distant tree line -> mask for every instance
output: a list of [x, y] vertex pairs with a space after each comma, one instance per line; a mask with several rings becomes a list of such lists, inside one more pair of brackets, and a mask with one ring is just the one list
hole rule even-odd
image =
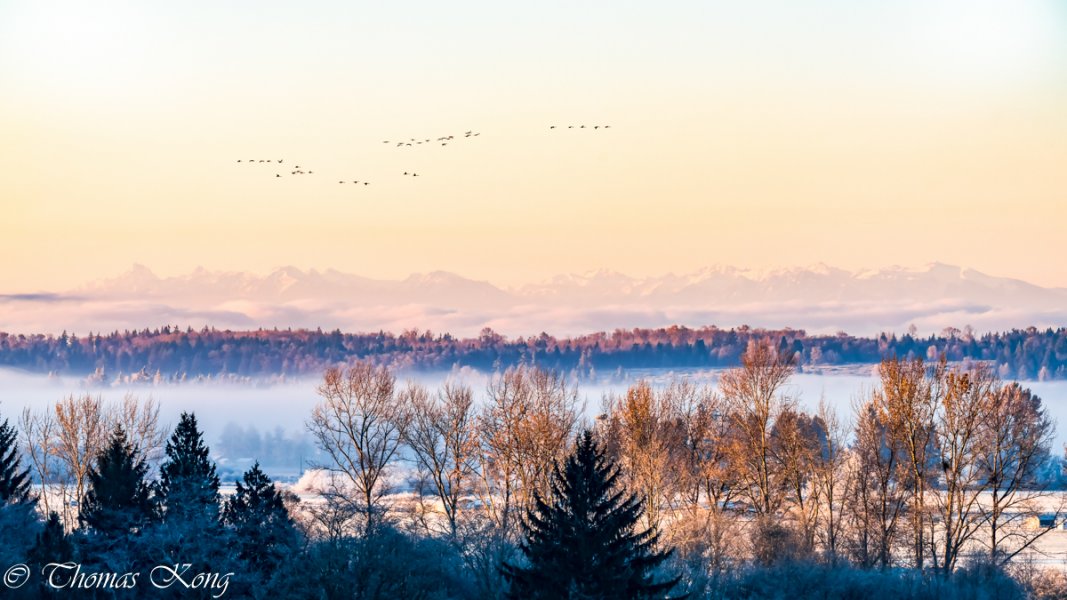
[[106, 383], [119, 379], [124, 381], [181, 380], [189, 378], [268, 377], [312, 374], [359, 359], [397, 369], [444, 370], [467, 367], [493, 371], [524, 363], [586, 376], [632, 368], [729, 368], [741, 365], [741, 356], [752, 340], [773, 340], [777, 350], [793, 355], [797, 367], [877, 363], [883, 356], [989, 362], [1001, 378], [1046, 380], [1067, 378], [1067, 328], [1041, 330], [1032, 328], [977, 335], [970, 330], [947, 329], [935, 336], [882, 334], [876, 337], [858, 337], [840, 333], [836, 335], [807, 335], [803, 330], [725, 329], [714, 327], [617, 330], [561, 339], [547, 334], [509, 339], [486, 328], [474, 339], [414, 330], [396, 334], [384, 332], [358, 334], [316, 330], [276, 330], [233, 331], [208, 328], [198, 330], [169, 327], [89, 335], [20, 335], [0, 333], [0, 365], [40, 372], [86, 375]]
[[[560, 372], [529, 366], [508, 368], [491, 377], [482, 401], [460, 380], [433, 389], [399, 381], [389, 368], [364, 361], [326, 370], [317, 389], [320, 399], [305, 423], [324, 457], [313, 488], [316, 497], [304, 501], [274, 484], [256, 465], [244, 473], [233, 494], [221, 495], [219, 478], [194, 416], [186, 413], [170, 435], [159, 430], [154, 404], [69, 398], [44, 411], [25, 410], [16, 426], [0, 420], [0, 564], [26, 563], [37, 573], [51, 563], [78, 562], [88, 571], [145, 572], [155, 565], [191, 564], [190, 573], [230, 573], [228, 597], [299, 598], [774, 598], [881, 597], [904, 598], [1059, 598], [1067, 583], [1059, 570], [1034, 570], [1018, 559], [1061, 525], [1065, 508], [1050, 488], [1061, 480], [1052, 451], [1054, 427], [1041, 400], [1020, 384], [1003, 382], [989, 364], [888, 358], [880, 362], [878, 385], [859, 394], [849, 420], [825, 405], [808, 412], [787, 391], [797, 355], [772, 338], [749, 341], [738, 366], [724, 372], [715, 387], [678, 379], [660, 388], [641, 381], [606, 399], [596, 419], [584, 419], [574, 383]], [[39, 597], [38, 576], [26, 596]], [[139, 595], [158, 596], [141, 581]], [[107, 588], [89, 597], [114, 597]]]

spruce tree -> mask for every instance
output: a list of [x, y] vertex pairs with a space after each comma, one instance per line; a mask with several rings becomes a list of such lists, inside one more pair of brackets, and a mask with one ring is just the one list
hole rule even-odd
[[71, 561], [74, 555], [74, 548], [69, 537], [65, 532], [59, 516], [55, 511], [51, 511], [42, 531], [37, 534], [35, 543], [28, 555], [28, 562], [36, 566], [39, 573], [41, 566], [50, 563], [60, 563]]
[[284, 502], [282, 494], [275, 488], [273, 483], [257, 463], [243, 475], [243, 481], [236, 482], [236, 492], [228, 499], [224, 508], [224, 521], [233, 528], [237, 544], [238, 556], [249, 564], [252, 569], [265, 576], [269, 574], [298, 546], [298, 533]]
[[666, 598], [679, 578], [656, 582], [653, 571], [670, 556], [670, 551], [657, 551], [658, 533], [652, 528], [637, 532], [636, 525], [643, 512], [642, 501], [620, 489], [619, 470], [596, 444], [591, 433], [587, 430], [579, 438], [575, 449], [562, 466], [556, 464], [551, 483], [551, 498], [535, 497], [535, 508], [528, 511], [522, 527], [526, 538], [519, 546], [528, 566], [504, 563], [501, 570], [510, 584], [509, 597], [514, 598], [650, 599]]
[[0, 425], [0, 506], [11, 504], [23, 504], [31, 502], [29, 469], [20, 469], [21, 462], [18, 447], [18, 437], [17, 432], [6, 419]]
[[17, 431], [5, 420], [0, 425], [0, 571], [11, 565], [22, 561], [25, 554], [34, 542], [34, 537], [39, 528], [39, 521], [36, 511], [36, 498], [31, 493], [29, 470], [21, 468]]
[[156, 497], [164, 522], [172, 526], [189, 524], [197, 528], [210, 528], [219, 517], [219, 480], [214, 463], [209, 459], [209, 449], [203, 442], [203, 436], [198, 427], [195, 415], [183, 412], [179, 422], [166, 445], [166, 459], [160, 470], [160, 479], [156, 489]]
[[120, 426], [112, 433], [109, 443], [96, 459], [96, 464], [88, 473], [89, 486], [81, 505], [79, 522], [91, 532], [108, 536], [117, 537], [140, 532], [155, 520], [156, 513], [145, 478], [148, 468], [138, 449], [128, 441], [124, 430]]

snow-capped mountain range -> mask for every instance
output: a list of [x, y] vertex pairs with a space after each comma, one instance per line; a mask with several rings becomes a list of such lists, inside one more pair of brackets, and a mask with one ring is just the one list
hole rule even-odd
[[95, 281], [61, 294], [0, 294], [0, 331], [50, 331], [59, 327], [76, 331], [138, 328], [168, 324], [238, 328], [263, 327], [315, 327], [366, 330], [430, 329], [466, 335], [488, 326], [511, 336], [543, 332], [570, 334], [618, 328], [688, 325], [791, 327], [821, 332], [843, 330], [857, 334], [903, 330], [913, 323], [923, 332], [970, 325], [980, 330], [1067, 325], [1067, 288], [1044, 288], [1015, 279], [990, 276], [971, 269], [937, 263], [918, 268], [893, 267], [875, 270], [849, 271], [820, 264], [808, 267], [767, 270], [711, 267], [685, 274], [638, 278], [607, 270], [558, 276], [536, 284], [507, 288], [441, 271], [413, 275], [401, 280], [380, 280], [335, 271], [281, 267], [266, 275], [198, 269], [184, 276], [160, 277], [141, 264], [114, 278]]

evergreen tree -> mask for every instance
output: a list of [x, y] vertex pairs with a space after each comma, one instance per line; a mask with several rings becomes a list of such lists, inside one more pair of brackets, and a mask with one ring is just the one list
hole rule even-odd
[[21, 462], [18, 446], [18, 436], [16, 431], [5, 419], [0, 425], [0, 570], [5, 566], [21, 562], [25, 554], [34, 542], [34, 537], [40, 526], [36, 511], [36, 498], [31, 494], [29, 470], [20, 468]]
[[128, 441], [124, 430], [119, 425], [112, 434], [108, 445], [97, 458], [95, 467], [90, 470], [88, 475], [89, 485], [81, 506], [79, 522], [90, 531], [107, 536], [122, 536], [140, 532], [156, 519], [156, 513], [145, 478], [148, 469], [138, 449]]
[[29, 503], [31, 501], [29, 469], [20, 470], [20, 457], [18, 449], [17, 432], [6, 419], [0, 425], [0, 505]]
[[71, 561], [74, 555], [74, 547], [65, 531], [59, 516], [56, 512], [51, 511], [42, 531], [37, 534], [35, 543], [29, 552], [27, 558], [29, 563], [36, 566], [36, 572], [40, 572], [40, 567], [49, 563], [60, 563]]
[[535, 496], [536, 507], [528, 512], [523, 527], [526, 539], [519, 546], [529, 566], [520, 566], [504, 563], [501, 570], [510, 584], [509, 597], [515, 598], [649, 599], [666, 597], [679, 578], [656, 582], [653, 571], [669, 557], [671, 552], [655, 550], [659, 535], [654, 528], [636, 532], [635, 527], [643, 512], [642, 503], [634, 496], [625, 497], [619, 485], [619, 471], [594, 441], [591, 432], [587, 431], [580, 436], [575, 449], [562, 466], [556, 465], [552, 479], [550, 499]]
[[166, 446], [166, 460], [160, 470], [160, 480], [156, 488], [156, 497], [164, 522], [172, 526], [189, 524], [198, 529], [210, 528], [219, 517], [219, 480], [214, 463], [210, 460], [208, 447], [204, 445], [195, 415], [183, 412], [179, 422]]
[[236, 482], [236, 493], [227, 500], [224, 509], [224, 521], [234, 529], [238, 556], [249, 564], [252, 569], [265, 576], [272, 572], [298, 546], [298, 533], [284, 502], [282, 494], [275, 488], [272, 481], [261, 469], [258, 462], [243, 475], [243, 481]]

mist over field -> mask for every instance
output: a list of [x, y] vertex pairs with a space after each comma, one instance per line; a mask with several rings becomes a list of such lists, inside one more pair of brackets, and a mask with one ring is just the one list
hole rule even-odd
[[[294, 481], [306, 470], [327, 461], [316, 446], [305, 425], [313, 408], [322, 399], [316, 392], [322, 377], [297, 377], [281, 382], [254, 381], [231, 383], [205, 382], [174, 383], [92, 384], [77, 376], [50, 376], [0, 368], [0, 417], [15, 419], [23, 409], [48, 410], [65, 396], [89, 394], [114, 403], [127, 395], [159, 401], [161, 423], [168, 428], [177, 422], [181, 412], [195, 412], [222, 472], [235, 475], [258, 459], [268, 474], [282, 481]], [[856, 365], [846, 368], [793, 375], [783, 392], [798, 399], [804, 409], [814, 412], [822, 399], [844, 418], [851, 418], [855, 402], [879, 383], [875, 365]], [[721, 369], [667, 369], [645, 368], [615, 372], [590, 380], [575, 381], [585, 423], [590, 424], [603, 412], [605, 396], [624, 394], [629, 386], [642, 379], [659, 389], [683, 378], [696, 384], [716, 385]], [[399, 372], [399, 381], [413, 381], [435, 390], [446, 382], [461, 382], [473, 387], [477, 404], [482, 405], [491, 374], [474, 368], [455, 371]], [[1057, 426], [1055, 444], [1059, 448], [1067, 441], [1067, 380], [1042, 382], [1028, 381], [1022, 383], [1041, 398]]]

